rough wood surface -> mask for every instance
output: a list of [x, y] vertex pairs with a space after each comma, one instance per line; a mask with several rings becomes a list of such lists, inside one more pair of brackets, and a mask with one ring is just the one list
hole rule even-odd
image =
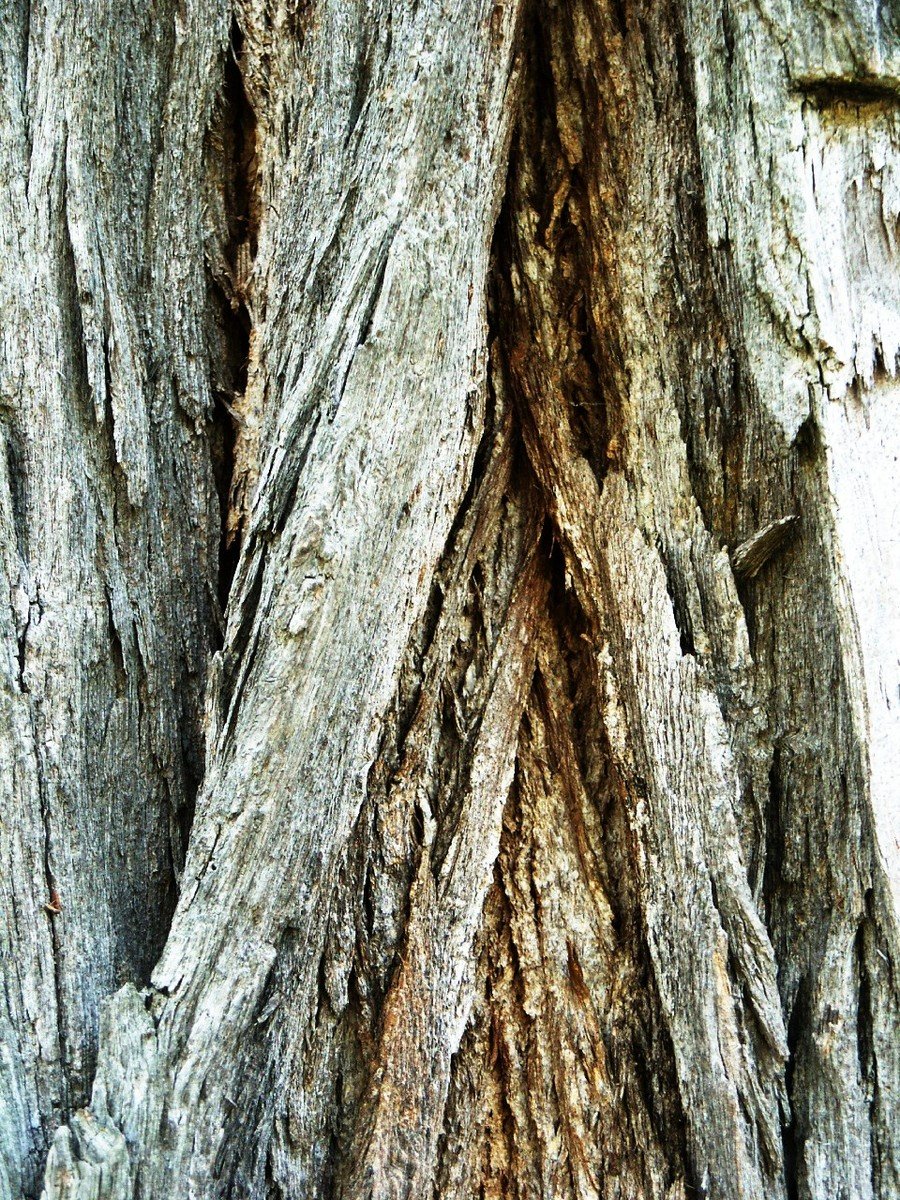
[[227, 13], [192, 12], [185, 32], [172, 4], [164, 11], [128, 10], [116, 21], [100, 6], [9, 2], [0, 7], [0, 313], [0, 425], [0, 507], [2, 662], [0, 869], [3, 987], [0, 1005], [0, 1196], [38, 1193], [48, 1136], [91, 1095], [100, 1001], [127, 980], [145, 984], [169, 929], [202, 760], [200, 718], [208, 657], [214, 643], [220, 517], [212, 466], [210, 341], [215, 329], [205, 283], [202, 218], [205, 132], [213, 109]]
[[900, 544], [898, 526], [900, 32], [889, 9], [807, 0], [511, 3], [367, 0], [197, 0], [133, 9], [6, 1], [0, 12], [2, 174], [0, 549], [5, 576], [2, 762], [3, 1001], [0, 1010], [0, 1200], [148, 1200], [159, 1197], [441, 1197], [889, 1200], [900, 1193], [900, 846]]

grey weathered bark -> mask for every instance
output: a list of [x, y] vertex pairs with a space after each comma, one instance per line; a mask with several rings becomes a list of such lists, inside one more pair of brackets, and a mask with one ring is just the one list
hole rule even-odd
[[883, 1200], [900, 1194], [900, 935], [900, 542], [895, 525], [900, 403], [900, 34], [891, 11], [853, 3], [561, 0], [544, 3], [161, 0], [153, 9], [4, 0], [0, 9], [2, 521], [3, 990], [0, 1012], [0, 1200], [186, 1197], [690, 1197]]

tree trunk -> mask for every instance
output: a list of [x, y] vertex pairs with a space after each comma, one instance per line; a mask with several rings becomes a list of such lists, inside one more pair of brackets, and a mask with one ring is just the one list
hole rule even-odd
[[650, 0], [637, 7], [614, 0], [304, 0], [160, 0], [154, 6], [0, 0], [0, 305], [0, 570], [3, 970], [0, 1010], [0, 1200], [151, 1200], [223, 1197], [886, 1200], [900, 1195], [900, 549], [896, 497], [900, 480], [900, 29], [891, 10], [853, 0]]

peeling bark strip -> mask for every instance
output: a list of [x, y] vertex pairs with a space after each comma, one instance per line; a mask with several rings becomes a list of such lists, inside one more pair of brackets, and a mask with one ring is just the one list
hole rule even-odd
[[155, 1200], [162, 1197], [441, 1197], [888, 1200], [900, 1194], [900, 758], [900, 554], [893, 500], [898, 481], [900, 32], [890, 11], [854, 3], [562, 0], [543, 3], [164, 0], [149, 10], [0, 2], [0, 435], [1, 660], [0, 948], [0, 1200]]

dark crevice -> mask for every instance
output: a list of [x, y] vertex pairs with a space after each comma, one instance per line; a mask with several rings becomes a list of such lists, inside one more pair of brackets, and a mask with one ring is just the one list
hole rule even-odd
[[[221, 516], [220, 540], [219, 545], [217, 598], [221, 615], [225, 613], [239, 557], [239, 543], [236, 538], [229, 541], [227, 525], [232, 480], [234, 471], [236, 439], [233, 416], [224, 408], [221, 413], [217, 412], [210, 433], [211, 456]], [[221, 648], [225, 617], [221, 617], [219, 627], [219, 637], [214, 649]]]
[[31, 625], [31, 614], [29, 605], [29, 614], [17, 638], [18, 678], [19, 691], [26, 695], [30, 690], [26, 680], [26, 658], [28, 633]]
[[109, 642], [120, 694], [124, 692], [127, 675], [123, 646], [113, 612], [112, 601], [109, 585], [105, 589]]
[[[547, 28], [551, 19], [535, 4], [525, 25], [528, 76], [519, 127], [514, 137], [507, 192], [496, 230], [490, 283], [493, 357], [500, 364], [516, 421], [521, 424], [528, 456], [551, 514], [556, 511], [555, 489], [566, 484], [555, 477], [537, 406], [562, 408], [573, 455], [589, 463], [599, 488], [615, 463], [612, 443], [618, 416], [615, 394], [622, 367], [614, 314], [616, 301], [595, 278], [596, 271], [581, 223], [590, 206], [585, 182], [567, 162], [556, 125], [558, 109], [586, 107], [580, 95], [557, 95], [559, 79], [577, 91], [579, 74], [549, 60], [560, 39]], [[571, 824], [581, 829], [579, 850], [586, 878], [600, 879], [616, 920], [616, 958], [640, 985], [620, 1041], [605, 1049], [618, 1057], [617, 1069], [666, 1149], [674, 1179], [689, 1177], [686, 1122], [676, 1079], [674, 1049], [657, 988], [639, 898], [639, 854], [627, 808], [627, 782], [614, 778], [597, 697], [603, 690], [596, 669], [594, 622], [583, 609], [571, 576], [580, 569], [564, 532], [548, 524], [544, 551], [551, 582], [547, 613], [559, 643], [563, 669], [548, 682], [537, 669], [530, 705], [544, 713], [548, 732], [554, 727], [548, 691], [561, 688], [571, 705], [571, 754], [549, 748], [548, 772], [557, 780], [575, 771], [581, 778], [572, 788]], [[533, 287], [517, 287], [517, 280], [533, 280], [537, 268], [521, 233], [536, 213], [538, 242], [553, 255], [546, 277]], [[592, 845], [579, 812], [581, 785], [602, 816], [603, 836], [599, 849]], [[565, 329], [560, 352], [544, 363], [535, 328]], [[503, 826], [521, 836], [514, 812], [522, 768], [520, 759]], [[694, 653], [689, 618], [674, 596], [684, 652]], [[516, 897], [507, 893], [498, 864], [494, 888], [513, 908]], [[594, 288], [604, 295], [599, 314], [590, 305]], [[617, 1116], [630, 1130], [629, 1100]], [[610, 1140], [629, 1136], [610, 1127]], [[627, 29], [624, 10], [618, 11], [622, 33]], [[512, 974], [518, 983], [521, 969], [517, 964]]]
[[784, 869], [784, 851], [785, 833], [783, 827], [784, 802], [782, 778], [781, 747], [777, 740], [773, 745], [768, 780], [768, 796], [766, 804], [764, 821], [765, 839], [765, 850], [762, 893], [766, 925], [771, 929], [779, 923], [788, 898], [785, 894]]
[[[860, 921], [854, 946], [858, 976], [859, 1002], [857, 1010], [857, 1059], [859, 1063], [859, 1075], [871, 1095], [872, 1070], [875, 1060], [874, 1040], [872, 1040], [872, 989], [866, 957], [868, 950], [868, 916], [864, 916]], [[865, 898], [866, 911], [871, 907], [871, 892], [867, 892]]]
[[[335, 1200], [338, 1195], [339, 1171], [342, 1155], [342, 1147], [337, 1124], [332, 1126], [327, 1134], [327, 1145], [324, 1153], [318, 1192], [320, 1200]], [[342, 1073], [338, 1071], [335, 1082], [333, 1106], [337, 1113], [344, 1113], [344, 1090]]]
[[665, 552], [661, 542], [657, 541], [657, 551], [664, 569], [667, 590], [672, 607], [673, 616], [678, 633], [681, 651], [684, 656], [696, 656], [696, 651], [692, 621], [679, 574], [674, 568]]
[[861, 76], [854, 78], [826, 77], [794, 80], [794, 91], [803, 96], [820, 109], [833, 108], [842, 105], [851, 108], [887, 107], [896, 108], [900, 103], [900, 82], [883, 78]]
[[[45, 777], [42, 763], [38, 762], [37, 783], [43, 838], [43, 862], [47, 896], [44, 906], [44, 912], [49, 923], [52, 950], [54, 991], [56, 1007], [56, 1027], [59, 1044], [60, 1066], [60, 1078], [63, 1091], [60, 1102], [62, 1112], [68, 1112], [71, 1104], [71, 1091], [78, 1086], [69, 1076], [67, 1035], [68, 1019], [62, 975], [62, 949], [56, 921], [62, 909], [63, 901], [59, 894], [52, 866], [52, 844], [50, 803], [46, 792]], [[33, 706], [29, 706], [34, 744], [41, 745]]]
[[791, 1108], [791, 1118], [782, 1125], [782, 1139], [785, 1185], [787, 1200], [800, 1200], [799, 1182], [800, 1165], [802, 1161], [805, 1137], [798, 1125], [798, 1115], [794, 1099], [798, 1061], [797, 1055], [810, 1027], [812, 1017], [807, 979], [800, 981], [791, 1009], [787, 1030], [788, 1059], [785, 1071], [785, 1088]]
[[17, 432], [13, 427], [11, 421], [4, 420], [3, 425], [7, 473], [12, 520], [18, 554], [24, 563], [28, 561], [27, 535], [26, 474], [23, 463], [23, 457]]
[[372, 286], [369, 295], [357, 339], [357, 345], [364, 345], [370, 336], [374, 315], [381, 297], [384, 284], [389, 255], [386, 250], [382, 256], [375, 274]]
[[[610, 405], [596, 350], [599, 341], [588, 307], [586, 297], [583, 292], [579, 299], [575, 326], [580, 336], [579, 355], [586, 369], [583, 380], [575, 389], [571, 404], [572, 427], [582, 453], [590, 465], [601, 490], [610, 465], [610, 446], [612, 437]], [[590, 274], [586, 263], [580, 262], [580, 268], [585, 275]]]
[[225, 360], [221, 365], [222, 383], [215, 391], [218, 400], [210, 433], [211, 453], [221, 513], [218, 583], [218, 598], [221, 610], [225, 611], [239, 559], [243, 526], [243, 507], [245, 502], [236, 473], [243, 403], [247, 392], [252, 318], [250, 307], [251, 273], [257, 250], [260, 215], [256, 116], [246, 88], [243, 74], [244, 36], [234, 20], [224, 68], [221, 124], [219, 134], [227, 166], [222, 183], [228, 224], [228, 241], [223, 250], [229, 275], [220, 282], [222, 297], [219, 312]]

